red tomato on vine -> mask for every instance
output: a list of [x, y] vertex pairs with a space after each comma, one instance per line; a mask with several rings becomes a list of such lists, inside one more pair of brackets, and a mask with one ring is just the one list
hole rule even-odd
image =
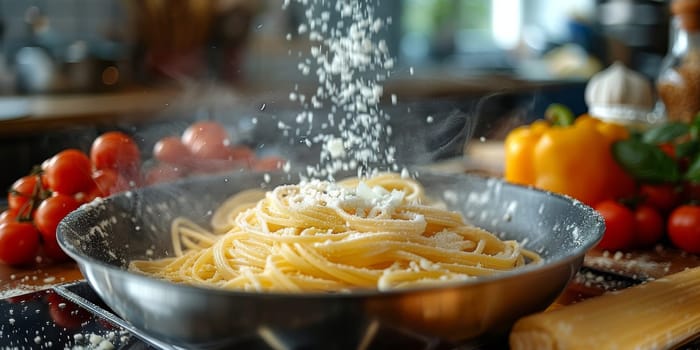
[[594, 207], [605, 220], [606, 229], [602, 239], [597, 246], [599, 249], [614, 250], [629, 248], [634, 241], [635, 217], [633, 213], [630, 209], [618, 202], [613, 200], [605, 200]]
[[0, 261], [9, 265], [21, 265], [28, 264], [34, 261], [40, 244], [39, 234], [34, 226], [30, 223], [10, 222], [0, 224]]
[[692, 253], [700, 253], [700, 206], [694, 205], [682, 205], [673, 210], [668, 218], [667, 227], [667, 231], [670, 239], [674, 245], [685, 251]]
[[46, 180], [50, 189], [63, 194], [72, 195], [81, 192], [89, 191], [94, 184], [91, 177], [92, 171], [92, 164], [86, 154], [76, 149], [68, 149], [57, 154], [50, 159], [46, 165], [45, 172]]
[[112, 169], [130, 179], [136, 178], [139, 172], [141, 162], [139, 149], [135, 141], [129, 136], [121, 132], [115, 131], [102, 134], [93, 141], [90, 151], [90, 158], [96, 169], [100, 170], [105, 169]]

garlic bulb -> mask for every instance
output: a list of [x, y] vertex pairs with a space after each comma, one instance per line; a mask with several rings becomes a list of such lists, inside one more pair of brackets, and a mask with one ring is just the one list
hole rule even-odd
[[594, 75], [587, 84], [585, 92], [585, 99], [591, 115], [603, 119], [619, 121], [647, 121], [655, 102], [653, 95], [651, 82], [642, 75], [628, 68], [620, 62], [616, 62], [608, 68]]

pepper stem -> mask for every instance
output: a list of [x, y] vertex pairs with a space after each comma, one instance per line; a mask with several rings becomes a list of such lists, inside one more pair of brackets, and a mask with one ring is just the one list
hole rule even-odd
[[573, 112], [569, 108], [562, 104], [556, 103], [549, 105], [545, 112], [545, 118], [552, 123], [552, 125], [564, 127], [569, 126], [573, 124], [575, 118]]

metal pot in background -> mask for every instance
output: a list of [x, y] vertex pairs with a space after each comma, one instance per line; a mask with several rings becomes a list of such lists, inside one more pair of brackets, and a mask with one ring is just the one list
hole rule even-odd
[[598, 0], [596, 12], [597, 26], [602, 34], [607, 40], [608, 62], [620, 61], [651, 78], [656, 77], [662, 59], [667, 51], [669, 39], [668, 31], [669, 21], [668, 1], [648, 0], [638, 0], [634, 1], [622, 0]]
[[30, 7], [26, 12], [25, 16], [30, 33], [25, 46], [21, 47], [14, 56], [16, 76], [16, 89], [21, 93], [99, 92], [117, 88], [124, 79], [124, 69], [118, 66], [118, 59], [122, 54], [123, 48], [116, 44], [111, 44], [81, 40], [67, 41], [60, 32], [53, 29], [48, 18], [37, 7]]
[[[29, 46], [19, 50], [15, 58], [16, 66], [16, 86], [18, 91], [22, 93], [38, 93], [97, 92], [112, 90], [118, 87], [122, 81], [123, 71], [115, 61], [99, 59], [94, 57], [86, 56], [74, 61], [60, 61], [53, 58], [43, 47]], [[83, 45], [84, 43], [78, 42], [74, 45]]]

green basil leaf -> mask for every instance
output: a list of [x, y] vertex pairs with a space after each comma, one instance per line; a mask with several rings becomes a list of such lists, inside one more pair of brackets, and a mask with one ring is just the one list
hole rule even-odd
[[613, 155], [618, 164], [629, 174], [637, 180], [647, 182], [673, 182], [678, 181], [680, 177], [680, 173], [676, 162], [657, 147], [657, 146], [632, 139], [629, 139], [621, 141], [615, 142], [612, 146]]
[[689, 128], [689, 133], [691, 140], [696, 140], [700, 138], [700, 113], [698, 113], [693, 119], [690, 123]]
[[689, 132], [689, 125], [684, 123], [678, 122], [669, 122], [657, 127], [648, 130], [643, 134], [642, 141], [649, 143], [661, 143], [671, 141]]
[[690, 164], [684, 176], [685, 179], [690, 181], [699, 182], [700, 180], [700, 155], [698, 155]]
[[640, 140], [641, 142], [643, 135], [644, 134], [640, 131], [636, 130], [630, 130], [629, 133], [629, 138], [631, 139]]
[[698, 140], [696, 139], [700, 138], [700, 124], [697, 122], [692, 122], [694, 123], [690, 125], [689, 132], [690, 136], [692, 140]]
[[695, 154], [700, 150], [700, 141], [696, 140], [686, 142], [675, 145], [675, 154], [677, 158], [681, 158], [693, 156]]

